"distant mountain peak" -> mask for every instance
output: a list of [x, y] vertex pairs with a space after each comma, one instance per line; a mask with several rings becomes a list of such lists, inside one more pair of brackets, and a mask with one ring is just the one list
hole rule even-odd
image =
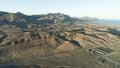
[[51, 13], [39, 15], [33, 15], [29, 16], [24, 14], [20, 12], [12, 13], [0, 11], [0, 24], [4, 25], [2, 24], [6, 25], [4, 24], [10, 24], [18, 26], [21, 25], [22, 26], [26, 26], [32, 24], [37, 24], [35, 23], [39, 24], [43, 24], [41, 25], [48, 24], [63, 23], [70, 22], [71, 23], [77, 21], [86, 21], [93, 20], [97, 20], [97, 18], [93, 18], [88, 16], [80, 18], [74, 17], [72, 17], [68, 15], [61, 13]]
[[3, 22], [26, 22], [24, 18], [20, 16], [15, 14], [16, 13], [5, 13], [7, 14], [2, 14], [4, 15], [0, 16], [0, 21]]
[[24, 15], [24, 14], [20, 12], [16, 12], [16, 14], [20, 15]]
[[86, 17], [81, 17], [80, 20], [87, 21], [98, 20], [97, 18], [88, 16], [84, 16]]

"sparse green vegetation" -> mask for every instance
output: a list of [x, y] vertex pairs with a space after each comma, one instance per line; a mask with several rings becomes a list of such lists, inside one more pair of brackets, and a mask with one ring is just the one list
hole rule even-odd
[[115, 53], [107, 57], [110, 59], [111, 59], [116, 62], [120, 63], [120, 53], [118, 52], [119, 53]]
[[119, 30], [112, 25], [113, 26], [111, 26], [100, 24], [85, 22], [80, 22], [80, 20], [79, 19], [75, 19], [69, 16], [59, 13], [52, 13], [44, 15], [35, 15], [29, 16], [19, 13], [6, 13], [2, 16], [0, 16], [0, 68], [8, 67], [8, 68], [12, 67], [13, 68], [64, 68], [68, 67], [73, 68], [113, 68], [114, 64], [106, 60], [105, 58], [108, 58], [115, 61], [120, 62], [119, 59], [119, 53], [113, 54], [111, 54], [120, 50], [120, 45], [119, 47], [120, 41]]

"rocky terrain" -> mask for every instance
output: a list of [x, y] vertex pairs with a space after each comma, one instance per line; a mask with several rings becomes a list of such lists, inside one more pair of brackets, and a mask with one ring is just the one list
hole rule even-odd
[[109, 25], [93, 23], [90, 23], [89, 20], [96, 20], [96, 18], [85, 17], [81, 18], [77, 18], [71, 17], [68, 15], [63, 14], [59, 13], [51, 13], [44, 15], [33, 15], [29, 16], [21, 13], [19, 12], [15, 13], [3, 12], [1, 10], [0, 15], [0, 68], [115, 68], [119, 67], [119, 62], [115, 61], [114, 60], [112, 56], [114, 54], [118, 53], [120, 49], [120, 27], [118, 26]]

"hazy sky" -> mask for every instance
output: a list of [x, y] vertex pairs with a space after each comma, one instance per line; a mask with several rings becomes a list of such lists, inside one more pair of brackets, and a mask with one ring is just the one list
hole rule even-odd
[[120, 19], [120, 0], [0, 0], [0, 11], [16, 12], [22, 12], [26, 14], [41, 14], [45, 13], [43, 14], [50, 13], [56, 13], [61, 12], [59, 13], [69, 14], [70, 16], [74, 16], [79, 17], [86, 16], [97, 17], [103, 19]]

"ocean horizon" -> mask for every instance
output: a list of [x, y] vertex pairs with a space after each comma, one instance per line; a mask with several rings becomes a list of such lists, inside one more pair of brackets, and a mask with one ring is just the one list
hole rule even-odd
[[120, 27], [120, 20], [101, 20], [103, 19], [94, 21], [91, 22], [97, 23], [106, 24], [119, 25]]

